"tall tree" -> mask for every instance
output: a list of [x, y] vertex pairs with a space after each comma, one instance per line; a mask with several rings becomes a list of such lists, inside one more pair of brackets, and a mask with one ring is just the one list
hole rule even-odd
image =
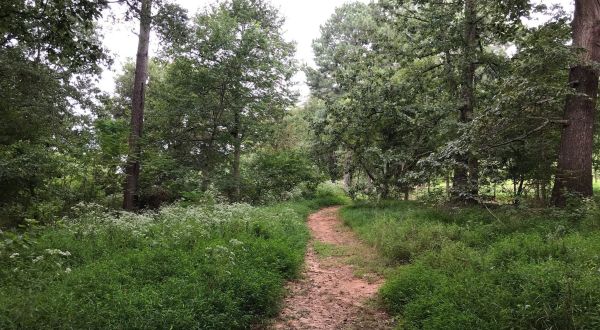
[[[378, 21], [380, 13], [377, 7], [358, 3], [338, 7], [333, 17], [321, 29], [322, 35], [313, 44], [317, 69], [308, 71], [309, 83], [314, 97], [320, 98], [325, 111], [315, 113], [312, 125], [317, 134], [315, 151], [321, 154], [330, 154], [326, 159], [336, 158], [342, 160], [347, 180], [354, 173], [357, 179], [363, 173], [368, 180], [369, 191], [383, 198], [389, 198], [396, 194], [406, 194], [410, 188], [423, 180], [418, 171], [419, 155], [434, 152], [436, 134], [421, 134], [434, 128], [445, 115], [437, 101], [432, 101], [433, 97], [441, 94], [432, 87], [440, 84], [440, 80], [430, 75], [439, 64], [434, 57], [412, 61], [399, 48], [411, 41], [386, 21]], [[335, 179], [341, 174], [337, 171], [331, 171]], [[356, 186], [363, 186], [363, 182], [356, 181]]]
[[140, 166], [141, 151], [140, 140], [142, 135], [144, 112], [145, 87], [148, 77], [148, 56], [152, 17], [152, 0], [142, 0], [140, 6], [139, 31], [135, 73], [133, 86], [132, 103], [131, 119], [130, 123], [131, 129], [129, 140], [129, 153], [127, 163], [125, 168], [126, 178], [124, 189], [123, 208], [127, 210], [134, 210], [137, 206]]
[[446, 103], [447, 109], [456, 109], [458, 113], [455, 127], [456, 137], [447, 143], [447, 148], [438, 154], [446, 161], [453, 163], [454, 175], [454, 199], [467, 202], [477, 200], [479, 181], [479, 164], [477, 154], [478, 145], [476, 136], [471, 135], [471, 127], [479, 112], [481, 105], [476, 101], [482, 91], [476, 86], [489, 70], [493, 71], [498, 65], [496, 53], [498, 49], [509, 42], [513, 42], [522, 26], [521, 19], [531, 11], [531, 4], [525, 0], [493, 1], [464, 0], [456, 1], [405, 0], [380, 0], [379, 5], [383, 7], [391, 21], [400, 28], [404, 28], [412, 42], [400, 49], [406, 58], [416, 62], [425, 59], [433, 60], [436, 66], [432, 68], [438, 76], [445, 78], [444, 86], [449, 94], [454, 95], [454, 100]]
[[[464, 24], [462, 53], [463, 53], [461, 72], [461, 92], [462, 104], [459, 110], [459, 122], [467, 125], [473, 120], [475, 105], [475, 73], [477, 65], [478, 30], [478, 21], [476, 0], [464, 0]], [[471, 150], [467, 150], [463, 153], [459, 153], [456, 160], [457, 164], [454, 169], [453, 185], [455, 197], [462, 200], [471, 201], [478, 193], [479, 165], [476, 157]]]
[[229, 0], [219, 4], [206, 13], [197, 17], [194, 29], [194, 37], [186, 48], [195, 61], [192, 65], [205, 68], [199, 72], [208, 77], [207, 104], [214, 106], [217, 121], [212, 120], [213, 126], [210, 130], [209, 140], [214, 148], [214, 134], [226, 128], [228, 136], [226, 149], [231, 150], [230, 158], [231, 170], [229, 198], [237, 202], [241, 197], [241, 157], [244, 150], [264, 140], [273, 127], [273, 123], [279, 121], [283, 116], [285, 108], [293, 104], [295, 97], [292, 87], [291, 78], [296, 69], [293, 57], [295, 46], [283, 39], [282, 26], [284, 21], [277, 10], [263, 0]]
[[239, 200], [242, 196], [244, 155], [263, 146], [268, 142], [285, 113], [285, 109], [293, 103], [295, 98], [291, 78], [296, 69], [293, 55], [295, 46], [283, 38], [282, 27], [283, 21], [276, 10], [265, 1], [257, 0], [230, 0], [220, 2], [209, 7], [194, 18], [185, 39], [175, 43], [164, 53], [167, 57], [159, 77], [153, 76], [151, 61], [144, 134], [143, 162], [147, 165], [141, 175], [140, 194], [143, 203], [146, 198], [149, 186], [172, 191], [169, 187], [180, 186], [183, 177], [188, 177], [185, 189], [204, 191], [212, 186], [222, 191], [232, 200]]
[[598, 89], [600, 53], [600, 2], [596, 0], [576, 0], [574, 18], [572, 25], [573, 45], [581, 51], [578, 63], [570, 69], [569, 83], [573, 90], [571, 94], [567, 96], [564, 113], [565, 125], [562, 131], [557, 171], [552, 196], [553, 203], [558, 206], [565, 206], [567, 194], [575, 194], [586, 197], [593, 195], [592, 161], [594, 132], [596, 116], [596, 108]]
[[[148, 76], [148, 67], [149, 59], [148, 54], [151, 28], [156, 28], [165, 43], [174, 43], [186, 33], [187, 12], [180, 7], [162, 0], [139, 0], [139, 8], [126, 0], [120, 0], [128, 6], [129, 11], [139, 18], [138, 49], [136, 59], [136, 65], [131, 98], [132, 102], [130, 126], [129, 151], [125, 170], [126, 178], [123, 193], [123, 208], [127, 210], [133, 210], [139, 207], [139, 182], [141, 167], [141, 142], [144, 118], [145, 95]], [[157, 15], [153, 16], [152, 12], [153, 4], [158, 7]]]

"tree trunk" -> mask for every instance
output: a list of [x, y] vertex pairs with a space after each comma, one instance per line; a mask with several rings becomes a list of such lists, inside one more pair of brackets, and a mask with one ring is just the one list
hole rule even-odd
[[235, 113], [234, 123], [235, 127], [233, 132], [234, 144], [234, 150], [232, 171], [233, 185], [233, 193], [232, 200], [237, 202], [240, 201], [241, 195], [241, 180], [240, 169], [241, 147], [241, 124], [240, 111]]
[[446, 176], [445, 180], [446, 186], [446, 193], [447, 197], [450, 197], [450, 173], [447, 173]]
[[523, 194], [524, 184], [524, 176], [521, 175], [518, 180], [518, 187], [516, 190], [515, 194], [514, 205], [519, 205]]
[[219, 131], [219, 125], [224, 112], [226, 111], [226, 103], [227, 84], [223, 83], [220, 87], [219, 92], [219, 106], [217, 110], [211, 112], [211, 119], [212, 123], [210, 131], [210, 137], [206, 147], [203, 159], [204, 163], [202, 166], [202, 181], [200, 186], [202, 191], [207, 191], [212, 181], [212, 178], [215, 165], [214, 163], [217, 152], [215, 149], [215, 144]]
[[470, 198], [475, 199], [477, 198], [479, 191], [479, 161], [475, 156], [471, 155], [469, 159], [469, 180]]
[[593, 140], [596, 112], [596, 106], [598, 90], [598, 70], [593, 67], [594, 62], [600, 62], [600, 2], [596, 0], [576, 0], [573, 26], [573, 46], [583, 49], [579, 63], [570, 69], [569, 82], [573, 89], [573, 93], [567, 96], [564, 117], [567, 123], [562, 131], [557, 170], [552, 195], [552, 203], [557, 206], [566, 206], [566, 194], [573, 194], [585, 197], [593, 194], [592, 162]]
[[[465, 20], [464, 41], [462, 74], [461, 91], [462, 105], [460, 109], [459, 118], [459, 123], [468, 124], [473, 120], [475, 97], [474, 91], [476, 63], [476, 53], [478, 44], [477, 35], [477, 13], [475, 0], [465, 0], [464, 8]], [[478, 193], [478, 161], [469, 150], [465, 154], [458, 156], [456, 160], [457, 164], [454, 170], [454, 174], [453, 191], [457, 200], [465, 202], [471, 202]]]
[[545, 205], [547, 204], [548, 198], [547, 188], [547, 184], [546, 182], [542, 182], [541, 189], [541, 193], [542, 199]]
[[344, 171], [343, 180], [344, 188], [346, 192], [350, 192], [352, 186], [353, 178], [353, 171], [354, 173], [352, 158], [352, 152], [350, 151], [346, 153], [346, 158], [344, 162]]
[[126, 180], [124, 190], [123, 208], [126, 210], [135, 210], [139, 204], [139, 193], [138, 195], [139, 184], [141, 149], [140, 142], [142, 135], [144, 109], [145, 89], [148, 76], [148, 57], [149, 41], [151, 26], [151, 10], [152, 0], [142, 0], [140, 10], [140, 23], [138, 45], [132, 100], [132, 108], [130, 125], [131, 129], [129, 139], [129, 151], [127, 163], [125, 168]]

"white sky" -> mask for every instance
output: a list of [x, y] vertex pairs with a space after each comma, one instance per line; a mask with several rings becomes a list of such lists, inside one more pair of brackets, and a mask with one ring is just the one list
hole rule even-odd
[[[355, 2], [351, 0], [271, 0], [272, 4], [280, 10], [280, 14], [286, 19], [284, 27], [286, 40], [295, 41], [297, 45], [297, 52], [296, 57], [299, 63], [306, 63], [314, 66], [312, 46], [312, 40], [318, 38], [320, 33], [320, 27], [334, 12], [335, 8], [345, 3]], [[133, 23], [105, 24], [104, 23], [105, 33], [104, 43], [114, 56], [115, 62], [112, 68], [105, 70], [98, 86], [103, 90], [111, 93], [114, 89], [114, 77], [120, 73], [123, 64], [127, 58], [134, 58], [137, 50], [137, 25]], [[215, 0], [176, 0], [180, 5], [188, 9], [191, 16]], [[295, 78], [298, 83], [297, 87], [301, 94], [303, 100], [308, 94], [308, 88], [305, 82], [305, 77], [303, 73], [299, 73]], [[557, 3], [562, 4], [565, 9], [572, 11], [574, 0], [539, 0], [536, 2], [548, 5]], [[158, 47], [158, 41], [154, 37], [151, 41], [151, 52]], [[358, 0], [367, 3], [371, 0]]]

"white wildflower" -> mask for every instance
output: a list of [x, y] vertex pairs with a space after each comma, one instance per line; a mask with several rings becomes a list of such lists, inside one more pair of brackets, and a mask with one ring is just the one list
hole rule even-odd
[[13, 259], [19, 256], [19, 253], [14, 253], [10, 255], [9, 258], [12, 259]]
[[67, 257], [71, 255], [72, 254], [68, 251], [63, 251], [59, 249], [46, 249], [45, 252], [50, 255], [59, 255]]
[[44, 259], [44, 257], [45, 256], [41, 255], [37, 257], [32, 260], [34, 264], [35, 263], [36, 263]]
[[229, 242], [231, 245], [236, 246], [242, 245], [244, 244], [243, 242], [236, 239], [231, 239]]
[[72, 271], [71, 268], [67, 267], [65, 270], [65, 274], [66, 272], [67, 274], [71, 272]]

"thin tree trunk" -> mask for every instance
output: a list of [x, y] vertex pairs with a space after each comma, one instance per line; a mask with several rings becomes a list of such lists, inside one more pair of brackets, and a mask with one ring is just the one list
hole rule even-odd
[[368, 191], [373, 191], [374, 189], [374, 183], [375, 181], [372, 175], [371, 174], [363, 164], [363, 169], [366, 175], [367, 184], [366, 184]]
[[353, 170], [352, 153], [353, 152], [349, 151], [346, 156], [346, 158], [344, 164], [344, 169], [343, 182], [345, 190], [348, 192], [351, 190], [353, 179]]
[[[473, 119], [474, 106], [475, 100], [474, 88], [475, 80], [477, 42], [477, 13], [475, 0], [465, 0], [464, 9], [465, 19], [464, 42], [461, 91], [461, 96], [463, 104], [460, 109], [459, 118], [459, 122], [466, 124], [470, 123]], [[469, 150], [465, 154], [458, 156], [456, 160], [457, 164], [454, 170], [454, 177], [453, 188], [456, 199], [465, 202], [472, 202], [478, 193], [478, 161]]]
[[447, 197], [450, 197], [450, 173], [447, 173], [446, 176], [445, 180], [446, 182], [446, 193]]
[[240, 201], [241, 195], [241, 180], [240, 169], [241, 147], [241, 120], [239, 111], [235, 113], [234, 124], [235, 126], [233, 134], [234, 142], [234, 154], [232, 170], [233, 184], [233, 201]]
[[548, 195], [547, 190], [547, 184], [546, 182], [542, 182], [541, 187], [541, 194], [542, 200], [544, 204], [547, 204]]
[[141, 147], [140, 142], [142, 134], [144, 111], [145, 88], [148, 75], [148, 57], [149, 41], [151, 26], [151, 10], [152, 0], [141, 0], [140, 24], [137, 55], [132, 100], [132, 108], [130, 125], [131, 129], [129, 139], [129, 151], [127, 163], [125, 168], [126, 180], [124, 190], [123, 208], [126, 210], [135, 210], [139, 205], [139, 181], [140, 169]]
[[515, 205], [519, 205], [523, 194], [524, 177], [522, 175], [519, 177], [518, 186], [518, 187], [516, 191], [514, 203]]
[[573, 94], [567, 96], [564, 117], [567, 123], [562, 131], [557, 170], [554, 187], [552, 193], [552, 203], [557, 206], [564, 206], [566, 202], [566, 194], [575, 194], [581, 196], [591, 196], [593, 192], [592, 163], [593, 142], [598, 88], [598, 70], [593, 67], [594, 62], [600, 62], [600, 2], [596, 0], [576, 0], [573, 26], [573, 45], [583, 50], [579, 63], [570, 69], [569, 82], [573, 89]]
[[469, 180], [470, 198], [476, 199], [479, 193], [479, 161], [476, 156], [471, 155], [469, 159]]
[[212, 123], [211, 128], [209, 142], [207, 143], [206, 150], [203, 160], [204, 160], [202, 177], [201, 188], [202, 191], [207, 191], [210, 185], [215, 165], [214, 164], [216, 154], [215, 145], [219, 131], [219, 125], [226, 106], [225, 101], [226, 103], [227, 84], [223, 84], [220, 86], [219, 97], [219, 105], [218, 109], [211, 112], [211, 119]]

